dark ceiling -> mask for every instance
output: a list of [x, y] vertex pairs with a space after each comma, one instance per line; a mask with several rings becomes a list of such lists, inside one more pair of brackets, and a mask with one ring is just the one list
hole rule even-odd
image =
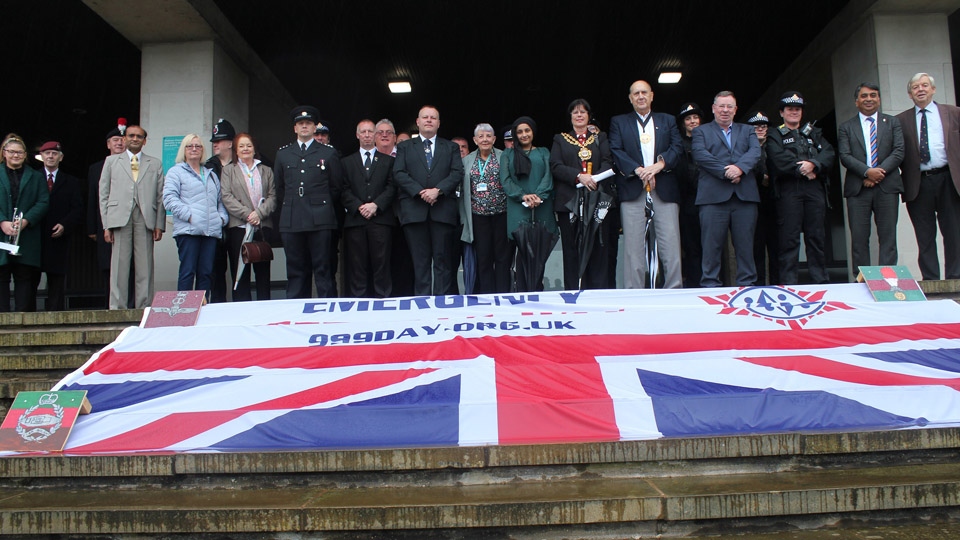
[[[539, 121], [538, 144], [549, 144], [550, 134], [567, 128], [566, 106], [573, 98], [584, 97], [592, 103], [595, 116], [604, 127], [612, 116], [629, 110], [626, 94], [631, 81], [643, 77], [655, 84], [654, 110], [676, 113], [685, 100], [707, 105], [719, 89], [736, 91], [741, 104], [753, 103], [835, 15], [847, 4], [846, 0], [809, 0], [801, 4], [751, 0], [728, 2], [597, 0], [590, 2], [496, 0], [480, 3], [427, 0], [416, 2], [361, 2], [342, 0], [277, 0], [273, 2], [214, 0], [218, 6], [297, 100], [317, 106], [334, 131], [334, 143], [344, 151], [354, 148], [353, 126], [362, 117], [391, 117], [401, 129], [411, 124], [421, 104], [434, 103], [442, 112], [442, 136], [469, 135], [478, 121], [501, 126], [526, 113]], [[0, 26], [6, 62], [0, 132], [20, 132], [32, 146], [52, 137], [65, 143], [67, 159], [63, 167], [79, 175], [105, 154], [103, 137], [119, 115], [135, 120], [139, 114], [139, 51], [78, 0], [32, 0], [28, 2], [5, 2]], [[389, 95], [385, 84], [393, 77], [408, 77], [415, 89], [411, 95]], [[680, 69], [685, 75], [678, 85], [658, 85], [653, 81], [663, 69]]]
[[[253, 11], [250, 2], [214, 1], [296, 98], [319, 107], [343, 147], [354, 144], [353, 129], [359, 118], [387, 116], [409, 126], [423, 103], [435, 104], [441, 110], [442, 136], [470, 135], [475, 124], [484, 120], [498, 127], [525, 113], [539, 122], [539, 144], [549, 144], [549, 134], [569, 127], [565, 109], [570, 101], [581, 96], [591, 102], [595, 116], [604, 126], [612, 115], [628, 111], [627, 88], [637, 78], [655, 79], [661, 70], [683, 70], [684, 76], [679, 85], [655, 85], [655, 110], [678, 112], [683, 102], [696, 101], [705, 106], [719, 89], [732, 89], [743, 103], [751, 104], [846, 4], [843, 0], [809, 0], [799, 10], [795, 3], [746, 0], [735, 2], [597, 0], [586, 2], [527, 0], [380, 2], [290, 0], [273, 3], [274, 9]], [[396, 77], [410, 78], [413, 94], [392, 97], [386, 90], [387, 81]], [[790, 32], [777, 31], [788, 23]]]

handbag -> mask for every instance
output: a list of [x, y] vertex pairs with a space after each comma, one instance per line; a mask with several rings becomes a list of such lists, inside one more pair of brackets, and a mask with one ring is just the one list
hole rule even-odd
[[273, 250], [269, 242], [264, 241], [250, 241], [242, 244], [240, 253], [243, 264], [250, 264], [254, 263], [272, 261], [274, 257]]

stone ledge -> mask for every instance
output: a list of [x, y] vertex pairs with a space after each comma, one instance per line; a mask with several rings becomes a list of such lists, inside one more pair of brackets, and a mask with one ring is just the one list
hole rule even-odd
[[771, 457], [810, 456], [948, 449], [960, 447], [960, 427], [909, 430], [815, 434], [773, 434], [615, 442], [479, 447], [343, 450], [288, 452], [153, 455], [0, 457], [0, 478], [71, 477], [101, 476], [112, 470], [123, 476], [125, 470], [134, 475], [148, 474], [128, 466], [130, 461], [147, 463], [151, 475], [168, 476], [195, 474], [214, 475], [287, 474], [344, 472], [407, 471], [560, 465], [577, 465]]
[[0, 534], [131, 534], [340, 530], [364, 530], [503, 527], [648, 521], [690, 521], [924, 508], [948, 508], [960, 505], [960, 464], [872, 468], [847, 471], [840, 475], [827, 471], [665, 478], [590, 479], [501, 485], [340, 489], [285, 487], [281, 489], [235, 490], [115, 490], [104, 492], [7, 489], [0, 501]]

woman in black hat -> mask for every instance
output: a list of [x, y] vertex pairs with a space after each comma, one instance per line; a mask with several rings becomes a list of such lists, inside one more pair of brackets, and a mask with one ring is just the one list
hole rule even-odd
[[[531, 220], [542, 223], [550, 231], [556, 235], [556, 223], [551, 202], [554, 194], [554, 186], [549, 164], [550, 153], [544, 148], [534, 146], [536, 123], [532, 118], [523, 115], [514, 122], [511, 129], [515, 142], [514, 147], [504, 150], [500, 166], [500, 179], [507, 196], [507, 234], [510, 239], [522, 222]], [[516, 268], [518, 292], [543, 290], [543, 283], [526, 283], [518, 276], [522, 274], [518, 257], [518, 264]]]

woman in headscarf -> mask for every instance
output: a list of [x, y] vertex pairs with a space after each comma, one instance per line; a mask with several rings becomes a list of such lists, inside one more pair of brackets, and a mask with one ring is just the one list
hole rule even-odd
[[[615, 203], [615, 197], [612, 180], [598, 182], [593, 179], [593, 175], [611, 169], [613, 164], [611, 151], [605, 133], [590, 130], [591, 107], [585, 99], [576, 99], [567, 107], [572, 130], [555, 135], [551, 152], [551, 171], [555, 180], [556, 195], [553, 207], [556, 212], [560, 231], [563, 255], [564, 288], [568, 290], [615, 288], [615, 283], [611, 284], [609, 278], [610, 244], [616, 236], [609, 233], [610, 224], [606, 218], [595, 227], [587, 227], [595, 216], [578, 216], [580, 197], [591, 196], [595, 199], [600, 199], [600, 192], [609, 195], [599, 202], [599, 213], [605, 216]], [[592, 247], [587, 254], [587, 265], [582, 280], [579, 274], [582, 253], [586, 248], [576, 242], [581, 219], [592, 238], [587, 241]]]
[[[10, 312], [10, 282], [12, 277], [14, 285], [14, 310], [18, 312], [36, 311], [36, 283], [40, 281], [41, 235], [40, 225], [49, 207], [49, 193], [43, 174], [25, 165], [27, 148], [22, 138], [15, 134], [8, 134], [0, 145], [0, 215], [0, 238], [12, 244], [19, 233], [18, 256], [0, 249], [0, 312]], [[19, 219], [14, 218], [15, 208], [19, 215]]]
[[[514, 139], [514, 147], [503, 151], [500, 167], [500, 179], [507, 196], [507, 234], [510, 239], [523, 221], [533, 221], [542, 223], [550, 232], [556, 234], [557, 227], [552, 202], [554, 191], [553, 182], [549, 162], [550, 154], [548, 149], [534, 146], [534, 138], [537, 127], [533, 119], [523, 115], [514, 122], [511, 129]], [[543, 283], [527, 283], [523, 276], [523, 257], [517, 257], [516, 268], [516, 291], [521, 292], [543, 290]]]

